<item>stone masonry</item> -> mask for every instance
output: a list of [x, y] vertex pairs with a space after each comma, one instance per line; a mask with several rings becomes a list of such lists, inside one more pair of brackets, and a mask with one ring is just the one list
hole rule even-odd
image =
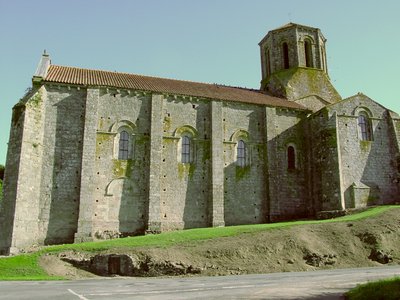
[[17, 253], [31, 246], [88, 241], [191, 228], [254, 224], [314, 216], [321, 212], [400, 202], [400, 116], [361, 93], [343, 100], [329, 80], [326, 56], [326, 40], [319, 29], [290, 23], [268, 33], [260, 43], [262, 77], [260, 90], [256, 90], [104, 71], [90, 70], [52, 65], [48, 54], [44, 54], [34, 75], [32, 89], [14, 106], [4, 181], [4, 200], [0, 209], [0, 252], [4, 254]]

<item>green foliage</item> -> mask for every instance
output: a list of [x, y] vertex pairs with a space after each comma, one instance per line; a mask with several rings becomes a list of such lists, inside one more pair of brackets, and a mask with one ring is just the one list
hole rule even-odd
[[369, 151], [371, 147], [371, 143], [372, 145], [371, 141], [361, 140], [360, 143], [360, 149], [364, 152]]
[[250, 171], [251, 167], [248, 165], [243, 167], [239, 166], [236, 166], [235, 171], [235, 177], [237, 181], [238, 181], [245, 177]]
[[1, 179], [0, 180], [0, 207], [3, 199], [3, 183]]
[[38, 262], [39, 252], [34, 254], [26, 255], [22, 255], [0, 259], [0, 280], [52, 280], [63, 279], [59, 277], [50, 276], [40, 267]]
[[182, 181], [187, 175], [189, 179], [192, 179], [196, 168], [196, 165], [193, 163], [178, 163], [178, 176]]
[[390, 209], [398, 209], [400, 206], [382, 206], [369, 209], [360, 213], [355, 214], [328, 220], [316, 220], [296, 221], [250, 225], [245, 225], [211, 228], [200, 228], [169, 232], [153, 235], [149, 235], [123, 238], [112, 240], [90, 242], [75, 244], [60, 245], [45, 247], [38, 252], [31, 254], [0, 259], [0, 280], [39, 280], [60, 279], [60, 277], [51, 277], [44, 272], [40, 267], [38, 263], [39, 256], [49, 253], [56, 253], [69, 250], [88, 252], [106, 251], [112, 249], [131, 249], [137, 247], [160, 247], [164, 248], [178, 244], [192, 244], [199, 241], [217, 238], [234, 236], [253, 233], [268, 230], [280, 229], [286, 227], [335, 222], [353, 222], [378, 215]]
[[113, 172], [114, 178], [128, 177], [132, 176], [131, 175], [134, 163], [133, 160], [129, 159], [130, 160], [125, 160], [113, 159]]
[[394, 277], [396, 278], [387, 279], [360, 285], [345, 294], [347, 300], [371, 300], [376, 299], [395, 300], [400, 299], [400, 277]]
[[5, 166], [0, 164], [0, 180], [4, 180], [4, 178]]

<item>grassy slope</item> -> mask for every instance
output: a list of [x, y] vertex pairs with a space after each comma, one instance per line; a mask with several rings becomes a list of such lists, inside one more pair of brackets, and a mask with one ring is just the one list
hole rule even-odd
[[112, 240], [84, 243], [53, 246], [43, 248], [39, 252], [0, 259], [0, 280], [49, 280], [60, 279], [59, 277], [49, 276], [38, 266], [38, 258], [45, 253], [54, 253], [69, 250], [92, 252], [118, 248], [128, 248], [148, 246], [165, 247], [187, 242], [191, 242], [216, 238], [221, 237], [236, 236], [241, 234], [252, 233], [261, 231], [293, 226], [298, 226], [308, 224], [318, 224], [334, 222], [344, 222], [349, 221], [353, 222], [377, 215], [391, 209], [396, 209], [400, 206], [383, 206], [369, 209], [363, 212], [334, 219], [309, 221], [297, 221], [276, 223], [252, 225], [235, 226], [215, 228], [206, 228], [169, 232], [156, 235], [149, 235]]
[[375, 299], [396, 300], [400, 299], [400, 278], [396, 277], [396, 278], [387, 279], [360, 285], [345, 294], [347, 300], [371, 300]]

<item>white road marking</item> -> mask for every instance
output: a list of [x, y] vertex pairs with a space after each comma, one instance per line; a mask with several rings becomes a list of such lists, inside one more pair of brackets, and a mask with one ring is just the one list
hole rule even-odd
[[78, 297], [82, 300], [90, 300], [88, 299], [82, 295], [79, 294], [70, 289], [68, 289], [69, 292], [74, 295]]
[[223, 286], [222, 289], [233, 289], [248, 288], [253, 288], [257, 286], [254, 285], [242, 285], [238, 286]]
[[[220, 286], [205, 288], [197, 288], [169, 290], [162, 290], [144, 291], [140, 292], [140, 291], [121, 292], [115, 291], [113, 292], [93, 293], [87, 295], [91, 296], [102, 296], [123, 295], [139, 295], [162, 294], [182, 292], [190, 292], [207, 291], [211, 291], [221, 289], [232, 289], [251, 288], [258, 287], [255, 285], [240, 285], [236, 286]], [[265, 284], [263, 285], [258, 285], [261, 286], [266, 286], [270, 284]]]

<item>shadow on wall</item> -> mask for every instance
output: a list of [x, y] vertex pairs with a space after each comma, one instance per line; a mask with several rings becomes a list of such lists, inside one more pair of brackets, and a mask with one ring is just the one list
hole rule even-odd
[[[84, 107], [80, 101], [76, 101], [78, 96], [69, 96], [58, 102], [46, 110], [53, 109], [57, 111], [54, 113], [46, 113], [45, 125], [50, 127], [52, 121], [47, 117], [56, 115], [55, 126], [55, 133], [48, 130], [44, 131], [49, 135], [45, 136], [44, 157], [48, 161], [43, 164], [42, 174], [45, 176], [50, 171], [52, 171], [52, 177], [50, 181], [52, 185], [49, 191], [46, 183], [42, 181], [41, 190], [44, 191], [43, 197], [40, 201], [40, 220], [48, 220], [46, 236], [44, 242], [46, 244], [74, 243], [74, 235], [77, 230], [77, 224], [79, 213], [80, 177], [84, 120]], [[49, 143], [53, 139], [55, 140], [55, 144], [48, 147], [45, 142]], [[54, 150], [54, 154], [49, 152]]]
[[[178, 154], [178, 176], [179, 184], [186, 188], [184, 192], [185, 197], [183, 211], [183, 229], [208, 227], [208, 215], [209, 197], [211, 197], [211, 189], [209, 188], [211, 184], [211, 125], [209, 106], [203, 106], [196, 107], [196, 127], [198, 134], [194, 139], [192, 139], [194, 150], [192, 163], [188, 164], [184, 164], [180, 162], [180, 157]], [[181, 209], [177, 207], [176, 209]]]
[[[114, 203], [109, 202], [109, 209], [119, 210], [113, 221], [118, 223], [119, 235], [123, 237], [135, 235], [144, 233], [146, 228], [148, 212], [148, 190], [147, 192], [148, 183], [150, 148], [150, 140], [147, 133], [149, 129], [146, 126], [147, 124], [139, 119], [130, 121], [135, 125], [134, 132], [134, 136], [131, 136], [132, 140], [132, 146], [131, 150], [132, 156], [130, 160], [114, 160], [114, 170], [117, 168], [121, 174], [117, 174], [113, 171], [116, 176], [121, 178], [122, 185], [116, 194], [117, 196], [111, 199]], [[142, 102], [138, 116], [147, 116], [150, 103]]]
[[383, 119], [376, 124], [373, 134], [373, 141], [358, 140], [359, 148], [358, 163], [362, 163], [365, 158], [365, 165], [362, 172], [362, 175], [358, 182], [347, 188], [345, 192], [346, 198], [346, 204], [349, 203], [351, 207], [360, 207], [372, 205], [376, 205], [389, 204], [400, 200], [400, 188], [396, 157], [399, 155], [399, 151], [393, 141], [394, 130], [392, 128], [391, 120], [386, 110]]
[[144, 233], [145, 229], [145, 205], [144, 201], [146, 192], [138, 183], [144, 180], [146, 167], [145, 166], [146, 162], [140, 156], [139, 158], [125, 161], [117, 161], [126, 164], [125, 169], [126, 174], [125, 177], [119, 180], [122, 186], [116, 194], [121, 195], [110, 199], [115, 202], [113, 203], [109, 202], [109, 210], [116, 209], [119, 211], [117, 217], [118, 217], [117, 221], [119, 225], [119, 232], [122, 237], [135, 235]]
[[[307, 125], [304, 121], [300, 121], [297, 124], [279, 133], [267, 142], [267, 174], [266, 179], [269, 183], [268, 188], [269, 201], [268, 205], [269, 215], [269, 221], [273, 222], [305, 218], [314, 215], [316, 207], [310, 194], [311, 189], [309, 167], [312, 162], [310, 161], [309, 136], [304, 133], [309, 131]], [[277, 112], [277, 118], [276, 122], [286, 122], [286, 118], [294, 117], [291, 112], [281, 111]], [[290, 164], [293, 166], [289, 166], [288, 149], [290, 145], [294, 151], [294, 160]], [[274, 122], [270, 125], [274, 128], [268, 128], [269, 134], [272, 134], [280, 125]]]

